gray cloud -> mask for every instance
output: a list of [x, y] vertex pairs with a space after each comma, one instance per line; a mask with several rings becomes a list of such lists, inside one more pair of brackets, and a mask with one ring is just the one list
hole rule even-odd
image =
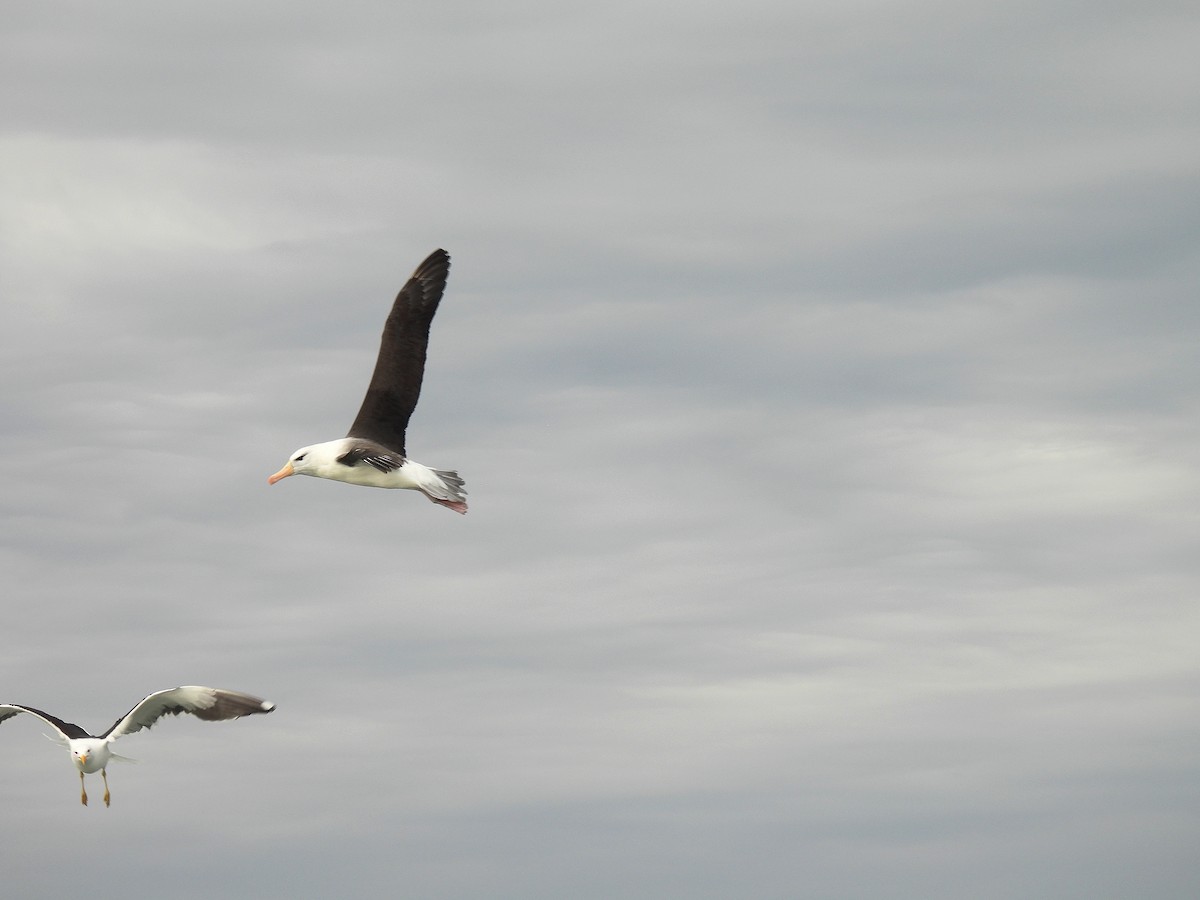
[[[68, 762], [25, 720], [1, 727], [7, 885], [29, 898], [99, 889], [99, 896], [264, 897], [380, 892], [443, 897], [1179, 897], [1195, 893], [1196, 663], [1196, 239], [1195, 16], [1189, 6], [938, 4], [558, 7], [531, 1], [513, 6], [284, 5], [41, 4], [8, 11], [0, 56], [0, 398], [6, 613], [1, 696], [101, 729], [148, 691], [190, 682], [254, 691], [279, 703], [271, 718], [214, 725], [172, 720], [118, 748], [143, 764], [112, 770], [113, 809], [79, 809]], [[437, 245], [454, 258], [408, 447], [418, 461], [463, 472], [473, 507], [461, 520], [413, 496], [300, 479], [264, 484], [292, 448], [343, 434], [362, 398], [388, 302], [411, 269]]]

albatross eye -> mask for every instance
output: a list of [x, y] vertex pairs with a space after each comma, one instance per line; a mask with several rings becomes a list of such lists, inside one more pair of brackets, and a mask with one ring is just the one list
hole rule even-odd
[[296, 462], [303, 461], [306, 455], [306, 454], [302, 453], [295, 457], [294, 461]]

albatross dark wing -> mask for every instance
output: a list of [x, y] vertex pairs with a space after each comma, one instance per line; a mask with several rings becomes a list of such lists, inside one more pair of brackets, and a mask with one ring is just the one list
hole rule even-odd
[[410, 417], [418, 401], [423, 377], [430, 326], [444, 291], [451, 260], [445, 250], [435, 251], [420, 265], [397, 295], [385, 325], [376, 366], [360, 411], [347, 436], [374, 441], [401, 455], [406, 455], [405, 434]]
[[115, 739], [151, 726], [161, 717], [168, 714], [190, 713], [203, 720], [216, 721], [236, 718], [258, 713], [269, 713], [275, 708], [274, 704], [244, 693], [200, 686], [183, 686], [150, 694], [99, 737]]
[[350, 467], [363, 463], [368, 464], [384, 474], [403, 467], [405, 461], [403, 455], [395, 453], [380, 445], [367, 442], [355, 446], [337, 458], [337, 462]]
[[38, 709], [18, 704], [0, 704], [0, 723], [22, 712], [36, 716], [55, 728], [67, 739], [87, 738], [93, 736], [76, 724], [66, 722]]

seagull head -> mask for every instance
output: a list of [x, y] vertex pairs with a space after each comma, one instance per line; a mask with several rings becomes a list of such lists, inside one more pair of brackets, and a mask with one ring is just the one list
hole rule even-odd
[[74, 762], [79, 770], [86, 773], [93, 773], [105, 768], [111, 754], [107, 751], [107, 744], [104, 740], [96, 738], [82, 738], [69, 741], [69, 747]]

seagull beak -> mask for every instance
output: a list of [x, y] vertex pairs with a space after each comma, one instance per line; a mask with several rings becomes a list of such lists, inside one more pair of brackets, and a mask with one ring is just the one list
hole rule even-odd
[[268, 478], [268, 482], [272, 485], [286, 477], [293, 475], [295, 473], [290, 461], [277, 472]]
[[82, 753], [79, 757], [79, 761], [81, 766], [86, 764], [87, 760], [87, 753]]

